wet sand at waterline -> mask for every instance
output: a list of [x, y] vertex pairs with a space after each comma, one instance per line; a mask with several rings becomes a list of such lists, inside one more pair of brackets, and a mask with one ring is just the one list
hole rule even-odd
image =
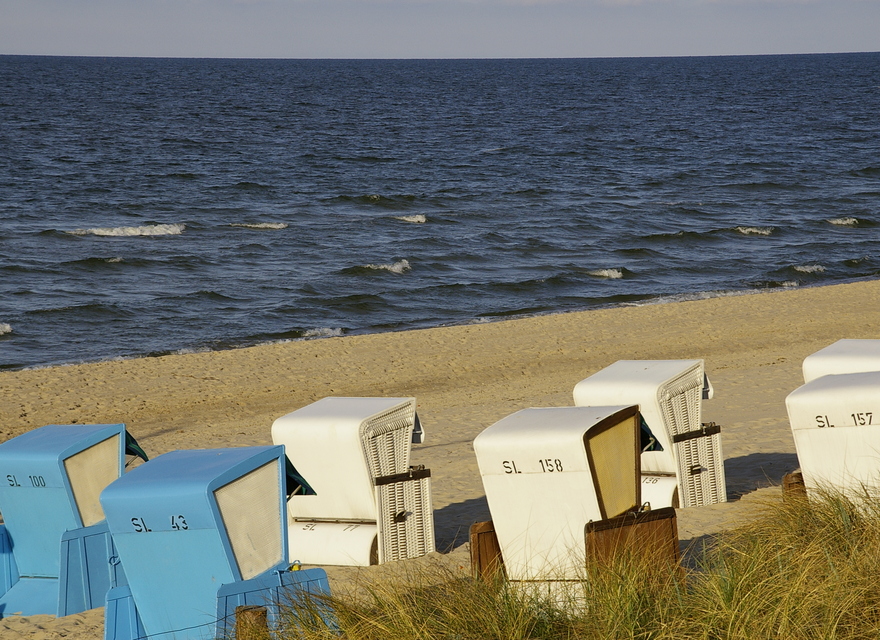
[[[714, 534], [749, 518], [763, 499], [779, 495], [782, 476], [798, 466], [784, 403], [785, 396], [802, 383], [801, 363], [806, 356], [842, 338], [880, 338], [880, 280], [848, 284], [535, 317], [492, 323], [274, 344], [243, 349], [108, 362], [0, 373], [0, 441], [46, 424], [123, 422], [152, 458], [170, 450], [271, 444], [270, 427], [276, 418], [326, 396], [415, 396], [427, 436], [425, 444], [413, 446], [412, 463], [430, 467], [439, 562], [467, 566], [467, 530], [473, 522], [490, 518], [472, 447], [473, 438], [492, 423], [524, 407], [572, 406], [572, 389], [578, 381], [620, 359], [703, 359], [716, 396], [703, 404], [703, 420], [721, 424], [729, 503], [678, 511], [679, 534], [683, 542]], [[29, 637], [39, 640], [102, 638], [103, 608], [59, 619], [49, 616], [11, 617], [0, 620], [1, 638]], [[378, 569], [329, 568], [332, 587]]]

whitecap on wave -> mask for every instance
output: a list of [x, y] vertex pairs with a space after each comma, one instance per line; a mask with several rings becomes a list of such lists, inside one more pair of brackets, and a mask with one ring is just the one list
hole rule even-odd
[[13, 330], [11, 326], [7, 323], [0, 323], [0, 336], [7, 334], [12, 333]]
[[81, 236], [90, 235], [109, 237], [157, 236], [170, 235], [178, 235], [182, 234], [185, 228], [185, 224], [157, 224], [151, 225], [125, 227], [80, 229], [67, 232], [72, 235], [77, 235]]
[[799, 266], [795, 266], [794, 269], [795, 271], [803, 273], [821, 273], [826, 270], [824, 266], [820, 265], [801, 265]]
[[392, 264], [379, 264], [381, 265], [371, 264], [365, 265], [365, 268], [377, 270], [385, 270], [394, 273], [401, 274], [411, 269], [411, 266], [408, 260], [403, 259]]
[[343, 330], [340, 328], [313, 328], [315, 329], [310, 329], [303, 332], [303, 338], [315, 338], [338, 337], [343, 336]]
[[827, 222], [833, 225], [844, 226], [856, 226], [859, 224], [859, 220], [855, 217], [847, 216], [849, 217], [844, 217], [828, 219]]
[[426, 223], [427, 221], [426, 216], [422, 214], [414, 214], [416, 215], [396, 216], [395, 219], [411, 223]]
[[739, 233], [745, 235], [755, 235], [768, 236], [772, 234], [775, 228], [771, 227], [756, 227], [742, 226], [738, 226], [734, 229]]
[[588, 271], [588, 275], [601, 278], [614, 279], [618, 279], [623, 278], [623, 271], [620, 269], [616, 269], [612, 268], [610, 269], [597, 269]]
[[273, 222], [265, 222], [261, 223], [230, 223], [230, 227], [238, 227], [252, 229], [279, 230], [287, 228], [289, 226], [287, 223]]
[[627, 307], [632, 306], [643, 306], [710, 299], [724, 297], [733, 297], [747, 295], [753, 295], [760, 292], [756, 290], [714, 290], [694, 293], [687, 293], [661, 296], [638, 301], [621, 303], [621, 306]]
[[213, 350], [208, 347], [184, 347], [171, 352], [175, 355], [185, 355], [210, 352]]

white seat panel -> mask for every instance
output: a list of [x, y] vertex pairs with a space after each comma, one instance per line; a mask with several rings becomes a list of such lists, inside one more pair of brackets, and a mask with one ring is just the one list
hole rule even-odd
[[290, 563], [300, 562], [306, 564], [321, 565], [369, 566], [377, 562], [377, 523], [349, 523], [309, 522], [288, 520], [288, 544], [290, 551]]

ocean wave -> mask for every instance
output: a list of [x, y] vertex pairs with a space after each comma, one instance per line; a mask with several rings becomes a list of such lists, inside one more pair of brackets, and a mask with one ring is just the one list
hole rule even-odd
[[252, 229], [269, 230], [278, 230], [288, 228], [288, 223], [272, 222], [265, 222], [261, 223], [230, 223], [230, 227], [236, 227]]
[[863, 177], [873, 177], [880, 176], [880, 167], [868, 166], [857, 170], [851, 171], [852, 174]]
[[302, 337], [305, 338], [316, 338], [339, 337], [343, 335], [343, 330], [340, 328], [313, 328], [315, 329], [304, 330]]
[[782, 288], [785, 289], [796, 288], [800, 286], [800, 282], [793, 280], [763, 280], [761, 281], [754, 281], [748, 284], [752, 287], [759, 290]]
[[414, 215], [396, 216], [395, 219], [400, 220], [404, 222], [415, 223], [426, 223], [427, 221], [426, 216], [422, 214], [416, 214]]
[[826, 268], [821, 265], [801, 265], [799, 266], [794, 266], [793, 269], [798, 272], [805, 273], [820, 273], [825, 272]]
[[164, 177], [181, 179], [190, 180], [199, 178], [203, 174], [197, 174], [189, 172], [173, 172], [165, 175]]
[[700, 232], [679, 230], [674, 232], [665, 232], [650, 234], [642, 238], [647, 241], [666, 240], [696, 240], [700, 241], [712, 238], [711, 234], [702, 233]]
[[149, 225], [126, 227], [102, 228], [79, 229], [66, 232], [72, 235], [82, 236], [91, 235], [106, 237], [160, 236], [169, 235], [178, 235], [182, 234], [185, 228], [186, 224], [158, 224], [154, 225]]
[[700, 207], [704, 205], [703, 201], [696, 201], [677, 200], [673, 201], [664, 201], [660, 203], [666, 206], [671, 206], [684, 208], [689, 209], [694, 209]]
[[214, 351], [209, 347], [204, 346], [202, 347], [187, 347], [178, 349], [171, 352], [172, 355], [185, 355], [201, 353], [206, 353]]
[[850, 216], [846, 216], [848, 217], [843, 217], [828, 219], [827, 222], [833, 225], [842, 226], [858, 226], [859, 222], [858, 218]]
[[0, 323], [0, 336], [12, 333], [13, 329], [12, 330], [12, 326], [7, 323]]
[[378, 264], [380, 265], [372, 264], [364, 265], [364, 268], [378, 270], [385, 270], [394, 273], [401, 274], [412, 269], [408, 260], [403, 259], [391, 264]]
[[743, 235], [753, 235], [768, 236], [772, 234], [774, 230], [774, 227], [762, 227], [742, 226], [738, 226], [733, 229], [737, 232]]
[[345, 195], [336, 196], [334, 200], [345, 203], [351, 203], [359, 205], [374, 205], [380, 208], [397, 210], [410, 208], [419, 200], [418, 196], [410, 194], [396, 194], [387, 196], [374, 193], [357, 196]]
[[243, 190], [264, 190], [271, 189], [271, 186], [255, 182], [247, 181], [241, 181], [232, 186], [233, 188]]
[[117, 257], [92, 257], [67, 261], [61, 263], [66, 266], [75, 266], [88, 268], [101, 267], [106, 266], [104, 265], [121, 263], [125, 261], [123, 257]]
[[746, 295], [753, 295], [759, 293], [759, 291], [747, 289], [745, 290], [715, 290], [692, 293], [687, 293], [666, 295], [648, 298], [641, 300], [619, 303], [621, 307], [640, 306], [644, 306], [682, 302], [696, 301], [724, 297], [732, 297]]
[[618, 279], [623, 278], [623, 273], [622, 269], [610, 268], [611, 269], [605, 268], [607, 269], [598, 269], [587, 271], [588, 275], [595, 277], [601, 278], [612, 279]]

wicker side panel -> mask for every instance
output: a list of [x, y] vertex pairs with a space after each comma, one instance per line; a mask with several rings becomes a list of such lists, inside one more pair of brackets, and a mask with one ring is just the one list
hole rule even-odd
[[721, 445], [720, 432], [712, 435], [690, 439], [675, 444], [680, 479], [680, 494], [683, 507], [703, 506], [727, 501], [726, 484]]
[[412, 434], [415, 420], [415, 405], [410, 402], [395, 407], [366, 421], [362, 427], [362, 441], [371, 474], [374, 478], [382, 476], [406, 472], [409, 466]]
[[375, 486], [379, 516], [378, 525], [379, 551], [379, 563], [423, 556], [435, 550], [434, 525], [430, 486], [430, 477], [421, 477]]
[[694, 368], [669, 383], [663, 391], [660, 399], [665, 421], [669, 430], [669, 435], [673, 436], [690, 431], [700, 426], [701, 418], [701, 407], [703, 383], [703, 377], [698, 368]]

